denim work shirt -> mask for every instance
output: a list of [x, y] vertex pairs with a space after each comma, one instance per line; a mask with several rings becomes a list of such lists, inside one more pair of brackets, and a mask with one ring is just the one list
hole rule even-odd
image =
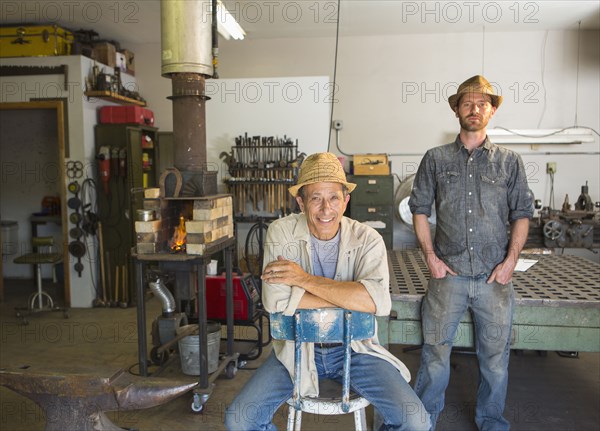
[[428, 150], [419, 167], [414, 181], [409, 204], [412, 213], [430, 216], [432, 205], [435, 201], [437, 223], [434, 241], [434, 251], [449, 267], [460, 275], [471, 276], [490, 274], [496, 266], [506, 258], [509, 241], [507, 223], [520, 219], [533, 217], [533, 195], [528, 186], [523, 162], [517, 153], [491, 143], [487, 137], [483, 144], [470, 154], [458, 137], [455, 142]]
[[[341, 221], [339, 249], [336, 254], [337, 262], [334, 279], [338, 281], [357, 281], [364, 285], [376, 307], [375, 316], [388, 316], [391, 309], [391, 298], [389, 288], [389, 273], [386, 248], [381, 235], [372, 228], [344, 216]], [[293, 214], [270, 223], [267, 233], [264, 251], [264, 266], [281, 255], [286, 259], [295, 262], [307, 272], [313, 274], [311, 251], [311, 237], [305, 214]], [[263, 305], [269, 313], [280, 312], [293, 316], [305, 291], [302, 287], [283, 284], [272, 284], [263, 282]], [[314, 344], [305, 342], [302, 347], [301, 379], [300, 392], [302, 396], [318, 396], [318, 374], [315, 363]], [[409, 370], [401, 361], [379, 344], [376, 330], [374, 338], [351, 342], [352, 351], [373, 355], [387, 361], [397, 368], [408, 383], [411, 377]], [[280, 362], [286, 367], [292, 379], [294, 375], [294, 341], [273, 340], [273, 349]]]

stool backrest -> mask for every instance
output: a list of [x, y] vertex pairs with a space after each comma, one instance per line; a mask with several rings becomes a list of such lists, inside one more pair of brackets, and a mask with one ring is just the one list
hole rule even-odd
[[299, 394], [300, 382], [301, 347], [303, 342], [320, 343], [342, 343], [345, 349], [342, 391], [342, 410], [347, 413], [349, 409], [349, 385], [351, 348], [350, 344], [352, 340], [361, 340], [373, 337], [375, 333], [375, 318], [373, 314], [337, 308], [323, 308], [319, 309], [298, 309], [293, 316], [285, 316], [281, 313], [272, 313], [270, 317], [271, 334], [274, 339], [285, 340], [291, 340], [295, 341], [294, 388], [294, 403], [296, 409], [300, 409], [300, 398]]
[[50, 236], [38, 237], [32, 237], [32, 246], [37, 249], [37, 253], [41, 254], [53, 252], [52, 251], [54, 244], [54, 237]]

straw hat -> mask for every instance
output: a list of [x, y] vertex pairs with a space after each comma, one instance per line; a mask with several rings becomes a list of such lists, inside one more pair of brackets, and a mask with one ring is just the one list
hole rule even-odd
[[503, 97], [495, 94], [492, 86], [482, 75], [477, 75], [468, 79], [461, 84], [460, 85], [456, 94], [450, 96], [448, 101], [452, 110], [456, 109], [459, 100], [461, 96], [467, 93], [480, 93], [488, 95], [491, 97], [492, 106], [498, 108], [503, 101]]
[[293, 186], [289, 188], [289, 193], [295, 197], [298, 195], [298, 190], [303, 186], [310, 184], [322, 182], [330, 182], [339, 183], [345, 185], [349, 192], [353, 191], [357, 184], [347, 182], [345, 173], [341, 164], [336, 155], [328, 152], [323, 153], [316, 153], [309, 156], [305, 159], [300, 168], [297, 183]]

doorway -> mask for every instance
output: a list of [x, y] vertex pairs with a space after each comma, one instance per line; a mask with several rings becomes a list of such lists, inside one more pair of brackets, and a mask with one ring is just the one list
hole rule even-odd
[[[4, 277], [33, 278], [33, 269], [27, 265], [16, 265], [12, 262], [15, 257], [31, 249], [31, 239], [37, 229], [38, 236], [54, 236], [56, 246], [63, 256], [59, 279], [64, 283], [64, 306], [70, 306], [70, 285], [68, 239], [68, 223], [66, 206], [65, 141], [65, 108], [63, 100], [8, 103], [0, 103], [0, 155], [1, 165], [0, 188], [0, 219], [18, 222], [17, 243], [10, 247], [11, 251], [1, 256], [0, 263], [0, 300], [4, 299]], [[43, 277], [47, 278], [53, 268], [44, 268]]]

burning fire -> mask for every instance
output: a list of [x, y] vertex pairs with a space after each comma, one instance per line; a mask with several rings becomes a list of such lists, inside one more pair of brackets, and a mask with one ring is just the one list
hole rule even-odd
[[170, 245], [171, 251], [176, 252], [180, 252], [185, 251], [186, 237], [185, 220], [183, 216], [180, 216], [180, 220], [179, 224], [175, 229], [169, 245]]

